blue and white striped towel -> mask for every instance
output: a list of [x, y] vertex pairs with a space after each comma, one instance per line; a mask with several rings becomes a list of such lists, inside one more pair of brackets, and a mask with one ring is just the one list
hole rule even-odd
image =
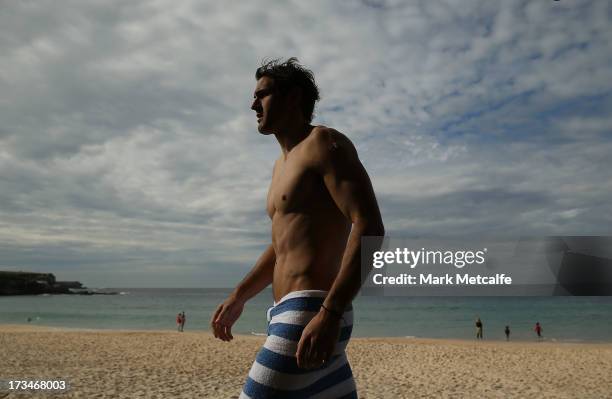
[[317, 290], [293, 291], [286, 295], [268, 311], [268, 336], [263, 346], [257, 355], [239, 399], [285, 398], [296, 399], [306, 398], [313, 399], [357, 399], [356, 388], [351, 369], [346, 356], [345, 350], [352, 332], [353, 312], [351, 307], [344, 313], [340, 335], [331, 359], [318, 369], [310, 370], [298, 368], [295, 354], [303, 329], [318, 312], [328, 292]]

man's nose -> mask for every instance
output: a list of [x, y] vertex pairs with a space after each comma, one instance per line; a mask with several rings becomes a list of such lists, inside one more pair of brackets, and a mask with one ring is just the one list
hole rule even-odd
[[257, 111], [258, 106], [259, 108], [259, 103], [258, 99], [255, 99], [252, 104], [251, 106], [251, 110]]

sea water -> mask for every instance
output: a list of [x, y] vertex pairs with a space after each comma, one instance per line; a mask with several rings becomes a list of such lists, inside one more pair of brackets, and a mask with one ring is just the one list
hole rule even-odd
[[[358, 296], [354, 302], [355, 322], [353, 337], [412, 337], [473, 339], [475, 335], [475, 318], [480, 317], [484, 325], [484, 339], [505, 340], [504, 327], [510, 325], [512, 340], [535, 340], [534, 324], [539, 321], [542, 325], [545, 339], [569, 342], [599, 341], [612, 342], [612, 297], [386, 297]], [[185, 330], [209, 330], [210, 317], [216, 308], [230, 293], [231, 289], [139, 289], [121, 288], [118, 295], [52, 295], [0, 297], [0, 324], [22, 324], [29, 323], [39, 325], [85, 329], [176, 330], [176, 314], [185, 311], [187, 318]], [[267, 327], [266, 312], [273, 302], [271, 289], [266, 289], [248, 302], [242, 315], [233, 328], [232, 332], [244, 334], [265, 334]]]

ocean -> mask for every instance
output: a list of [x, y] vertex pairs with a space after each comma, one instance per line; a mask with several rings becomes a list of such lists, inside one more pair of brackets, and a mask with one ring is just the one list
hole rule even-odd
[[[353, 337], [400, 337], [473, 339], [475, 335], [474, 321], [479, 316], [484, 324], [484, 339], [505, 340], [504, 327], [510, 325], [512, 340], [535, 340], [534, 326], [536, 322], [541, 322], [545, 339], [568, 342], [612, 342], [612, 297], [386, 297], [358, 296], [354, 302], [355, 322]], [[231, 289], [198, 289], [118, 288], [119, 295], [53, 295], [0, 297], [0, 324], [25, 324], [30, 317], [30, 324], [85, 329], [174, 330], [176, 314], [184, 310], [187, 316], [186, 330], [208, 330], [209, 320], [216, 306], [230, 294]], [[242, 315], [233, 328], [233, 333], [250, 334], [265, 334], [267, 327], [266, 312], [273, 302], [271, 289], [267, 289], [248, 302]]]

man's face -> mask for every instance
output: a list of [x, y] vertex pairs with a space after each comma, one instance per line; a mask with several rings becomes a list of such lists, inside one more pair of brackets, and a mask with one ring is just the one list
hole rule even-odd
[[280, 122], [285, 115], [285, 105], [282, 96], [274, 89], [274, 79], [264, 76], [257, 81], [254, 93], [254, 100], [251, 107], [256, 113], [258, 125], [258, 131], [263, 134], [270, 134], [274, 133]]

